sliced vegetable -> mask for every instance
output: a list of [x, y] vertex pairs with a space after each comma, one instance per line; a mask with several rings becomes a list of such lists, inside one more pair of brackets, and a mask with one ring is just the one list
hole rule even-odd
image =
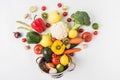
[[38, 9], [37, 8], [36, 6], [32, 6], [29, 8], [30, 12], [34, 12]]
[[47, 19], [48, 17], [48, 13], [44, 12], [41, 14], [41, 15], [43, 19]]
[[62, 10], [68, 10], [70, 8], [68, 6], [64, 6], [63, 5]]
[[81, 50], [80, 48], [74, 48], [66, 50], [63, 52], [66, 54], [74, 53], [77, 52]]
[[83, 42], [83, 39], [81, 38], [77, 38], [79, 37], [71, 39], [70, 40], [70, 44], [79, 44]]

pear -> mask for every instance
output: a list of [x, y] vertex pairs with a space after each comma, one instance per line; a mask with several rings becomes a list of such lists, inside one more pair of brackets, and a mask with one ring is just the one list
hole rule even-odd
[[54, 24], [58, 22], [62, 19], [62, 15], [60, 14], [61, 13], [56, 10], [55, 10], [51, 12], [48, 17], [48, 21], [52, 24]]
[[40, 44], [44, 47], [48, 47], [52, 45], [52, 43], [51, 36], [48, 34], [43, 34], [42, 37], [42, 41], [41, 39]]

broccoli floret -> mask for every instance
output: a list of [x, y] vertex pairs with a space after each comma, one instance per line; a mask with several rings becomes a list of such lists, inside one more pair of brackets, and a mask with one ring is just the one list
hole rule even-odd
[[77, 29], [81, 26], [86, 25], [84, 26], [89, 26], [91, 24], [89, 14], [88, 16], [87, 12], [81, 11], [77, 11], [77, 12], [72, 14], [71, 17], [72, 18], [74, 22], [74, 26], [71, 28], [76, 29]]

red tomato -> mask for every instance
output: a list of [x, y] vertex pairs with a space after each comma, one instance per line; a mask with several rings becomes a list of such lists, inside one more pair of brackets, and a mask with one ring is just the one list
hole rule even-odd
[[71, 22], [73, 20], [71, 18], [67, 18], [67, 22]]
[[56, 39], [57, 38], [52, 37], [51, 41], [52, 40], [53, 43]]
[[60, 64], [60, 58], [61, 56], [53, 54], [52, 55], [52, 63], [55, 65]]
[[98, 31], [94, 31], [93, 33], [94, 35], [98, 35]]
[[62, 7], [62, 3], [58, 3], [57, 5], [59, 8]]
[[42, 54], [43, 47], [41, 45], [37, 44], [36, 46], [35, 44], [34, 50], [35, 54]]
[[22, 38], [22, 42], [26, 42], [27, 41], [26, 38]]
[[42, 6], [41, 9], [43, 11], [47, 10], [46, 9], [46, 6]]
[[82, 34], [82, 38], [83, 38], [85, 42], [90, 42], [92, 39], [92, 34], [89, 32], [85, 32]]

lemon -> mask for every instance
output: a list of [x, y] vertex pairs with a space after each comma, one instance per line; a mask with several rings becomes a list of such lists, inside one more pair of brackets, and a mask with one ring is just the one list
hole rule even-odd
[[69, 63], [69, 59], [67, 55], [65, 54], [63, 55], [62, 55], [60, 59], [60, 63], [65, 66]]
[[72, 28], [69, 32], [69, 38], [75, 38], [79, 35], [78, 34], [77, 30], [73, 29]]

